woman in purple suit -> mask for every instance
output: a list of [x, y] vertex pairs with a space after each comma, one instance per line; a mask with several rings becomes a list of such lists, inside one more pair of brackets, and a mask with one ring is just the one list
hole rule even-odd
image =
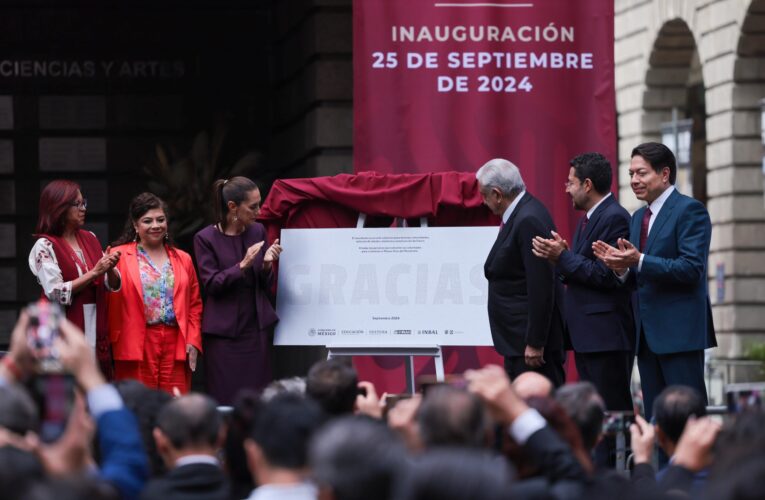
[[273, 278], [272, 267], [282, 250], [277, 240], [268, 247], [264, 226], [255, 220], [260, 211], [261, 197], [257, 184], [245, 177], [234, 177], [227, 180], [218, 180], [213, 184], [216, 223], [201, 230], [195, 235], [194, 245], [200, 279], [206, 297], [202, 322], [203, 346], [207, 392], [221, 404], [231, 404], [237, 392], [243, 388], [260, 390], [271, 381], [269, 354], [269, 329], [278, 319], [266, 292]]

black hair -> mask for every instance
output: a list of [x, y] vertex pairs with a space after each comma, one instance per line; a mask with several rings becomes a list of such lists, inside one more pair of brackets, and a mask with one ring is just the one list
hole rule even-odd
[[20, 386], [13, 384], [0, 385], [0, 427], [19, 435], [25, 435], [28, 431], [38, 432], [39, 416], [37, 408], [31, 396]]
[[[169, 219], [168, 211], [166, 203], [160, 198], [152, 193], [145, 192], [138, 195], [131, 200], [128, 211], [128, 216], [122, 233], [118, 239], [111, 245], [114, 246], [125, 244], [129, 242], [136, 241], [137, 235], [133, 224], [149, 211], [155, 209], [160, 209], [164, 212], [166, 217]], [[167, 239], [167, 243], [173, 247], [173, 242], [168, 230]]]
[[286, 393], [277, 396], [264, 405], [258, 414], [250, 436], [253, 441], [260, 447], [267, 462], [274, 467], [289, 469], [301, 469], [307, 465], [307, 451], [309, 442], [314, 433], [323, 423], [324, 415], [321, 409], [317, 403], [302, 396]]
[[25, 494], [30, 487], [44, 480], [46, 474], [40, 459], [29, 451], [23, 450], [10, 445], [5, 445], [0, 448], [0, 491], [4, 492], [0, 496], [9, 500], [24, 499], [28, 498]]
[[640, 156], [648, 163], [650, 164], [654, 171], [660, 174], [664, 167], [669, 168], [669, 182], [674, 185], [676, 180], [677, 169], [675, 156], [669, 148], [664, 144], [653, 142], [648, 142], [639, 145], [632, 150], [631, 157]]
[[216, 222], [220, 224], [223, 229], [226, 224], [226, 215], [228, 212], [228, 202], [231, 201], [238, 205], [245, 200], [251, 191], [258, 189], [257, 184], [249, 178], [237, 176], [230, 179], [222, 179], [216, 180], [213, 184], [214, 214]]
[[331, 488], [334, 500], [387, 500], [396, 497], [392, 494], [396, 481], [407, 465], [406, 451], [398, 436], [382, 422], [366, 416], [354, 416], [350, 415], [335, 419], [317, 433], [310, 447], [310, 464], [318, 485]]
[[653, 405], [653, 414], [656, 424], [673, 443], [677, 443], [684, 430], [687, 420], [692, 416], [701, 417], [706, 414], [705, 404], [699, 392], [692, 387], [680, 385], [673, 385], [664, 389], [658, 396]]
[[714, 459], [709, 478], [705, 485], [704, 499], [714, 500], [721, 498], [739, 500], [758, 500], [763, 497], [765, 489], [765, 422], [765, 414], [762, 409], [751, 408], [741, 413], [729, 416], [717, 438], [713, 449]]
[[441, 448], [426, 453], [414, 462], [409, 473], [402, 479], [395, 498], [402, 500], [460, 500], [465, 499], [500, 500], [513, 497], [511, 488], [512, 474], [510, 467], [505, 461], [484, 451], [471, 449], [449, 448]]
[[439, 384], [429, 389], [420, 406], [417, 415], [421, 436], [426, 447], [443, 446], [462, 446], [480, 448], [486, 445], [487, 428], [486, 423], [487, 417], [482, 403], [476, 396], [462, 389], [443, 384]]
[[218, 411], [215, 401], [206, 395], [198, 394], [191, 394], [175, 399], [164, 406], [157, 417], [157, 426], [168, 439], [174, 448], [179, 450], [193, 446], [217, 446], [222, 425], [222, 417]]
[[[153, 430], [157, 422], [157, 418], [162, 407], [171, 401], [172, 397], [165, 391], [151, 389], [136, 380], [128, 379], [114, 382], [113, 384], [122, 398], [126, 407], [135, 415], [149, 462], [151, 477], [164, 475], [166, 467], [156, 448], [156, 443], [153, 436]], [[100, 449], [96, 447], [96, 452]]]
[[563, 408], [579, 429], [585, 449], [592, 450], [595, 446], [602, 431], [605, 412], [605, 405], [593, 384], [589, 382], [578, 382], [560, 387], [554, 394], [554, 398]]
[[250, 436], [257, 416], [262, 405], [258, 393], [250, 389], [243, 389], [238, 391], [234, 399], [232, 411], [226, 416], [227, 430], [223, 446], [226, 470], [231, 483], [232, 498], [245, 498], [250, 494], [254, 487], [253, 479], [248, 468], [246, 454], [244, 447], [244, 440]]
[[579, 155], [570, 160], [569, 165], [574, 168], [574, 174], [582, 184], [586, 179], [590, 179], [596, 192], [603, 195], [610, 191], [612, 180], [612, 168], [610, 163], [601, 153], [591, 152]]
[[306, 394], [320, 404], [324, 411], [330, 415], [339, 415], [352, 413], [358, 391], [358, 378], [355, 369], [343, 361], [334, 359], [318, 362], [312, 366], [308, 373], [306, 381]]

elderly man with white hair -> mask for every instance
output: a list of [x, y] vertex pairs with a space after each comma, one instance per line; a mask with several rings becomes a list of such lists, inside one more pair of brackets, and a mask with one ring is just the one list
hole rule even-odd
[[532, 252], [532, 241], [535, 236], [549, 237], [555, 227], [548, 211], [541, 202], [528, 193], [518, 168], [506, 159], [493, 159], [481, 167], [476, 174], [483, 202], [492, 212], [502, 218], [499, 233], [484, 265], [484, 272], [489, 284], [488, 311], [491, 333], [496, 350], [504, 356], [505, 369], [512, 379], [527, 371], [535, 371], [545, 376], [557, 387], [564, 383], [563, 320], [561, 310], [563, 287], [555, 277], [554, 267], [548, 261], [536, 258]]

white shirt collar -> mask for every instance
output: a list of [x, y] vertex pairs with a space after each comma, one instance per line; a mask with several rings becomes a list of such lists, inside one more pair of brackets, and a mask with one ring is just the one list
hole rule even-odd
[[648, 205], [652, 213], [652, 218], [656, 217], [666, 201], [675, 189], [674, 185], [670, 185], [658, 198]]
[[175, 467], [180, 467], [185, 465], [196, 464], [209, 464], [213, 465], [220, 466], [220, 462], [216, 457], [209, 455], [199, 454], [194, 455], [187, 455], [180, 458], [175, 462]]
[[291, 500], [298, 500], [315, 499], [318, 495], [318, 490], [316, 486], [311, 483], [303, 482], [304, 483], [284, 484], [267, 484], [259, 486], [253, 490], [250, 496], [246, 500], [272, 499]]
[[524, 190], [519, 193], [513, 201], [508, 207], [504, 213], [502, 217], [503, 224], [507, 222], [509, 218], [523, 196], [525, 195], [526, 191]]
[[591, 219], [592, 216], [595, 211], [607, 198], [611, 196], [611, 193], [609, 192], [588, 211], [586, 215], [588, 220]]

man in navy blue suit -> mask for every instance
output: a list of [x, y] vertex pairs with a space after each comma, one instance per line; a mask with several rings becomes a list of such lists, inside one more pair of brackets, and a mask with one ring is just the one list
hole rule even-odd
[[609, 411], [631, 411], [633, 407], [630, 389], [635, 343], [635, 328], [630, 299], [630, 291], [622, 285], [613, 272], [593, 255], [592, 243], [601, 240], [616, 246], [618, 239], [629, 236], [630, 215], [616, 200], [610, 192], [612, 177], [612, 166], [602, 154], [586, 153], [571, 159], [566, 191], [571, 196], [574, 208], [585, 212], [576, 229], [572, 248], [554, 231], [549, 239], [538, 236], [533, 239], [533, 252], [538, 257], [546, 259], [554, 264], [559, 279], [567, 285], [564, 297], [564, 316], [569, 339], [574, 350], [577, 370], [582, 380], [593, 382]]
[[707, 404], [707, 394], [704, 378], [704, 349], [716, 346], [716, 342], [708, 294], [707, 269], [711, 232], [711, 220], [703, 203], [678, 192], [674, 186], [677, 170], [674, 154], [661, 143], [643, 143], [632, 150], [629, 172], [632, 189], [638, 199], [648, 204], [636, 211], [631, 220], [629, 240], [619, 239], [615, 247], [601, 240], [593, 245], [594, 253], [626, 283], [637, 288], [636, 328], [639, 333], [637, 354], [646, 414], [650, 418], [655, 397], [668, 385], [685, 385], [697, 389]]

